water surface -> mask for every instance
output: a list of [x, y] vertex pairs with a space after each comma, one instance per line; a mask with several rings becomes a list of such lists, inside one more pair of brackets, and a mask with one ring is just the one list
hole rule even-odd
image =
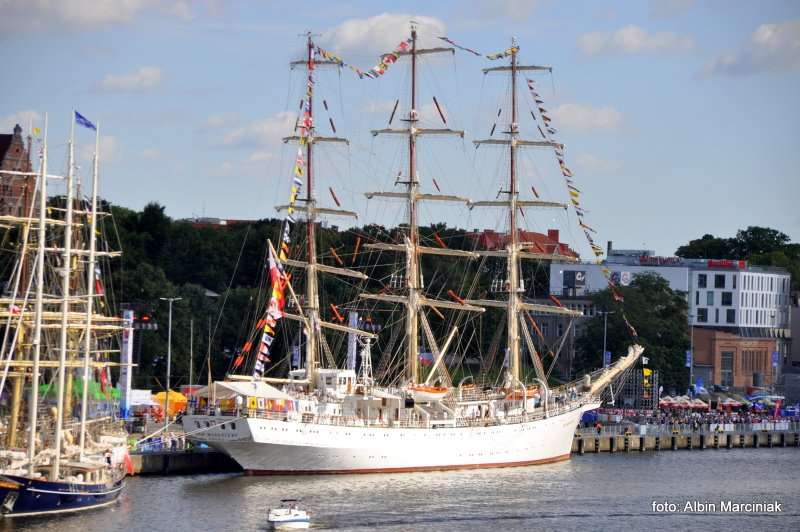
[[[246, 477], [239, 475], [205, 475], [170, 477], [137, 477], [129, 480], [128, 488], [118, 504], [105, 509], [56, 518], [0, 521], [0, 530], [171, 531], [266, 530], [266, 509], [283, 498], [301, 497], [311, 513], [315, 529], [367, 531], [372, 530], [402, 531], [479, 530], [525, 531], [540, 530], [708, 530], [712, 529], [751, 530], [797, 530], [800, 522], [800, 448], [673, 451], [575, 456], [567, 462], [532, 467], [414, 474], [289, 477]], [[776, 500], [784, 504], [781, 514], [653, 513], [652, 501], [676, 503], [682, 510], [687, 501], [720, 503], [723, 499], [741, 502]]]

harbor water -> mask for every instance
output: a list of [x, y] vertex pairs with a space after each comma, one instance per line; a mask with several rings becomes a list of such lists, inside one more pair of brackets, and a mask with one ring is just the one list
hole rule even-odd
[[[0, 521], [0, 530], [171, 531], [266, 530], [267, 508], [282, 498], [299, 497], [312, 515], [313, 528], [324, 530], [472, 530], [642, 530], [796, 530], [800, 517], [800, 492], [796, 489], [800, 471], [800, 449], [786, 448], [658, 452], [573, 456], [570, 461], [534, 467], [388, 475], [353, 475], [289, 477], [247, 477], [237, 474], [131, 478], [122, 500], [109, 508], [56, 518]], [[729, 512], [722, 502], [743, 503], [778, 501], [780, 512]], [[676, 511], [654, 511], [654, 504], [676, 504]], [[686, 511], [686, 503], [701, 503]]]

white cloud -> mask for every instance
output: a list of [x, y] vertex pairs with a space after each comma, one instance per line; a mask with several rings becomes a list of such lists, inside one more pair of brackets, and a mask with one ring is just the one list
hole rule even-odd
[[161, 69], [156, 66], [144, 66], [136, 71], [128, 74], [107, 74], [99, 85], [102, 89], [110, 91], [144, 91], [152, 89], [161, 84], [163, 77]]
[[589, 153], [579, 153], [574, 159], [576, 167], [583, 172], [596, 174], [599, 173], [601, 174], [614, 172], [619, 170], [620, 166], [618, 163], [604, 159]]
[[233, 175], [234, 169], [234, 164], [229, 161], [224, 161], [210, 171], [213, 177], [229, 177]]
[[595, 32], [582, 35], [578, 40], [578, 45], [583, 54], [587, 56], [625, 54], [681, 53], [691, 50], [694, 46], [694, 39], [689, 36], [680, 35], [670, 32], [660, 32], [649, 34], [643, 29], [634, 25], [630, 25], [613, 32]]
[[223, 144], [229, 146], [270, 146], [279, 144], [282, 138], [291, 135], [294, 128], [296, 117], [294, 113], [287, 111], [283, 111], [273, 116], [262, 120], [252, 122], [244, 126], [229, 132], [223, 137]]
[[0, 118], [0, 134], [10, 134], [17, 123], [23, 128], [23, 136], [28, 134], [29, 125], [32, 121], [33, 127], [42, 127], [43, 123], [42, 117], [38, 112], [31, 110], [23, 110], [4, 117]]
[[[104, 162], [116, 161], [120, 153], [120, 147], [116, 137], [108, 135], [102, 135], [101, 133], [99, 146], [100, 160], [101, 164]], [[94, 157], [95, 147], [94, 142], [85, 143], [80, 145], [78, 154], [81, 159], [86, 160], [90, 160]]]
[[0, 20], [0, 29], [11, 31], [34, 31], [50, 29], [90, 29], [109, 25], [129, 23], [147, 9], [156, 8], [184, 19], [191, 16], [191, 11], [186, 0], [6, 0], [0, 0], [0, 9], [4, 13]]
[[142, 151], [141, 156], [146, 159], [153, 160], [157, 159], [161, 157], [161, 151], [157, 148], [147, 148]]
[[410, 35], [410, 20], [417, 22], [419, 45], [428, 46], [435, 43], [442, 44], [436, 37], [445, 35], [445, 23], [433, 17], [404, 14], [383, 13], [369, 18], [347, 20], [338, 26], [324, 33], [320, 40], [320, 44], [340, 54], [377, 55], [393, 50], [398, 43]]
[[270, 152], [266, 151], [258, 151], [251, 154], [248, 159], [249, 162], [260, 162], [272, 160], [274, 158], [274, 154]]
[[185, 0], [179, 0], [170, 5], [164, 8], [164, 11], [173, 15], [185, 21], [189, 21], [195, 18], [195, 15], [190, 6], [190, 3]]
[[704, 71], [705, 75], [725, 75], [730, 76], [751, 74], [763, 71], [793, 70], [800, 69], [800, 19], [781, 23], [760, 25], [751, 36], [750, 40], [736, 52], [725, 53], [706, 65]]
[[205, 123], [203, 127], [206, 128], [218, 128], [227, 126], [233, 123], [238, 119], [238, 115], [235, 113], [223, 113], [209, 116]]
[[614, 108], [609, 106], [597, 107], [574, 103], [561, 104], [550, 112], [553, 118], [556, 128], [581, 132], [587, 132], [599, 130], [616, 130], [621, 127], [623, 120], [623, 115]]

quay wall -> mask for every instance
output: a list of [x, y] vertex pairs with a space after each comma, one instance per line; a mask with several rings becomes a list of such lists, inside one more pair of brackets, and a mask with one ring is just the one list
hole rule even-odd
[[573, 440], [572, 453], [581, 455], [586, 453], [679, 450], [692, 450], [745, 448], [800, 447], [800, 423], [784, 421], [755, 424], [733, 424], [705, 425], [698, 427], [686, 425], [665, 426], [639, 425], [602, 427], [599, 431], [593, 428], [578, 429]]
[[131, 454], [134, 472], [138, 475], [169, 475], [213, 473], [242, 472], [241, 467], [227, 455], [210, 449], [195, 449], [188, 450], [168, 451], [153, 451]]

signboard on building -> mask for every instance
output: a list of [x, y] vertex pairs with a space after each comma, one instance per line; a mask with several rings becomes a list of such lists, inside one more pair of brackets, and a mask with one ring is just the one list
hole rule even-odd
[[682, 257], [672, 257], [650, 256], [639, 256], [639, 265], [651, 266], [682, 265], [684, 261]]
[[747, 266], [747, 262], [743, 260], [714, 259], [709, 259], [707, 262], [707, 266], [710, 268], [741, 269], [745, 269]]
[[586, 284], [586, 272], [582, 270], [565, 270], [564, 273], [563, 282], [564, 288], [570, 288], [568, 289], [579, 288], [584, 288]]

